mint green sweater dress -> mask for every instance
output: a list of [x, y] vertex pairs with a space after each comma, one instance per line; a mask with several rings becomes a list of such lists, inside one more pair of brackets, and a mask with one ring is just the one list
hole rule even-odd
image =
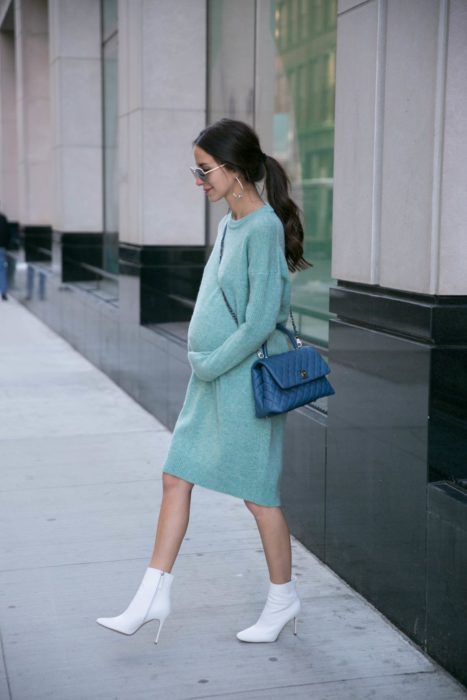
[[[277, 322], [286, 323], [290, 305], [290, 277], [284, 253], [284, 230], [281, 222], [270, 205], [265, 206], [236, 221], [229, 213], [220, 223], [216, 241], [205, 268], [188, 332], [188, 357], [192, 370], [183, 405], [175, 426], [170, 447], [163, 471], [210, 489], [232, 495], [265, 506], [280, 506], [280, 480], [282, 468], [283, 439], [286, 414], [256, 419], [251, 377], [251, 367], [263, 342], [267, 339], [269, 355], [286, 351], [289, 346], [286, 336], [275, 328]], [[221, 292], [221, 286], [238, 319], [238, 326], [229, 312]], [[221, 239], [226, 222], [227, 226], [222, 259], [219, 265]]]

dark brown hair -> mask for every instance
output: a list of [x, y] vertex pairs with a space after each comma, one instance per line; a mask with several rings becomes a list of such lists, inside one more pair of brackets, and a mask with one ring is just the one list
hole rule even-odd
[[193, 143], [208, 153], [219, 163], [225, 163], [227, 168], [240, 172], [247, 182], [255, 183], [264, 179], [268, 201], [283, 224], [285, 235], [285, 255], [290, 272], [304, 269], [311, 264], [303, 258], [303, 242], [304, 234], [298, 207], [289, 195], [290, 181], [282, 165], [274, 158], [262, 152], [257, 134], [249, 125], [240, 121], [223, 118], [201, 131]]

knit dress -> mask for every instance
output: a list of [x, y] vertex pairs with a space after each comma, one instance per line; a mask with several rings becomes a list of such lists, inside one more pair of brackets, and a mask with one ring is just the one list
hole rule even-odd
[[[183, 405], [175, 426], [170, 447], [163, 471], [204, 487], [267, 506], [280, 506], [280, 480], [282, 468], [283, 439], [286, 414], [256, 419], [251, 377], [251, 367], [263, 342], [267, 339], [269, 355], [287, 351], [289, 344], [286, 336], [275, 328], [277, 322], [286, 323], [290, 305], [290, 277], [284, 253], [284, 232], [282, 223], [268, 203], [246, 216], [235, 221], [229, 213], [220, 223], [216, 241], [205, 268], [188, 332], [188, 357], [192, 370]], [[238, 325], [231, 316], [221, 292], [221, 287], [237, 316]], [[227, 223], [221, 264], [219, 258], [222, 234]]]

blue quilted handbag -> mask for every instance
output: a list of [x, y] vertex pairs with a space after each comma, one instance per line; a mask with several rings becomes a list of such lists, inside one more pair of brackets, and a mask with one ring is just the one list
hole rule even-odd
[[[316, 349], [310, 346], [303, 346], [298, 336], [292, 312], [290, 309], [290, 315], [295, 335], [282, 324], [277, 323], [276, 328], [288, 336], [293, 346], [292, 350], [269, 357], [267, 350], [267, 341], [257, 353], [259, 358], [252, 366], [251, 370], [256, 418], [267, 417], [286, 412], [315, 401], [319, 398], [336, 393], [325, 375], [331, 371]], [[224, 292], [220, 287], [226, 305], [234, 321], [238, 324], [238, 319]], [[220, 247], [219, 264], [222, 258], [227, 225], [225, 225]]]
[[287, 335], [292, 342], [293, 350], [271, 356], [267, 352], [267, 343], [264, 343], [258, 353], [259, 359], [254, 362], [251, 369], [256, 416], [259, 418], [284, 413], [314, 401], [321, 397], [336, 393], [326, 377], [331, 370], [316, 349], [310, 346], [303, 346], [300, 340], [293, 335], [286, 327], [278, 323], [275, 327]]

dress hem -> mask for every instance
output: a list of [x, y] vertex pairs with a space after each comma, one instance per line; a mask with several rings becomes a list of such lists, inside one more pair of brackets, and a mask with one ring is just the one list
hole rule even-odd
[[281, 507], [281, 502], [268, 503], [260, 502], [254, 498], [249, 497], [245, 494], [235, 493], [230, 490], [224, 489], [221, 487], [214, 485], [207, 480], [204, 480], [197, 477], [196, 479], [190, 478], [181, 474], [174, 470], [164, 467], [162, 472], [175, 476], [191, 483], [202, 487], [211, 490], [255, 503], [257, 505], [268, 507]]

